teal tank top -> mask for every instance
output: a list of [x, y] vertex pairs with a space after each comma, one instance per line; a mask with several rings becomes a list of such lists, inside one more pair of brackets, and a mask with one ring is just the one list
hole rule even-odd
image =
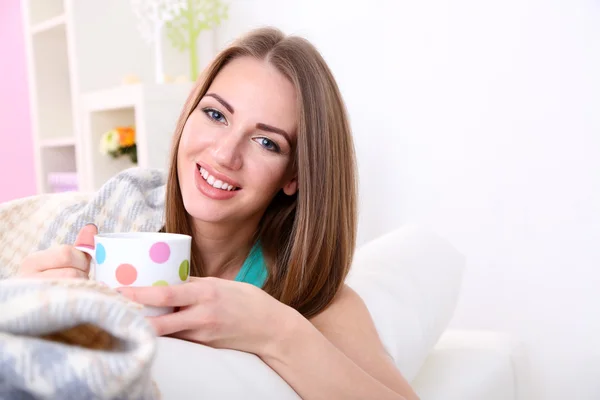
[[262, 288], [267, 279], [268, 273], [263, 253], [259, 244], [257, 243], [252, 248], [249, 254], [237, 275], [235, 281], [243, 282], [251, 284], [260, 288]]

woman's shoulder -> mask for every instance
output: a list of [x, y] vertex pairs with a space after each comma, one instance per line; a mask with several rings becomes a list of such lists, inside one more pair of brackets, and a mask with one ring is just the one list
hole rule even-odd
[[340, 289], [330, 304], [320, 313], [310, 320], [317, 328], [321, 327], [325, 328], [331, 325], [353, 323], [359, 320], [370, 319], [370, 315], [366, 306], [361, 297], [352, 289], [348, 285], [344, 284]]

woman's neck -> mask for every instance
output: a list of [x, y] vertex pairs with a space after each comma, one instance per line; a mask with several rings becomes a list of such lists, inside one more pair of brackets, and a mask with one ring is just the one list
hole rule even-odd
[[218, 224], [206, 223], [199, 221], [195, 221], [195, 226], [194, 245], [198, 248], [203, 269], [206, 276], [211, 276], [228, 279], [234, 279], [241, 268], [252, 247], [254, 237], [256, 230], [255, 226], [249, 225], [238, 227], [232, 226], [228, 228]]

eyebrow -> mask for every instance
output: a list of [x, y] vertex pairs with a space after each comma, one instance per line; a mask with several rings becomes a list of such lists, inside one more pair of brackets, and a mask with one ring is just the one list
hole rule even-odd
[[204, 96], [206, 97], [212, 97], [216, 99], [219, 102], [232, 114], [234, 114], [234, 110], [233, 107], [220, 96], [214, 93], [209, 93]]
[[288, 142], [291, 146], [292, 142], [290, 136], [287, 132], [281, 129], [268, 125], [261, 123], [257, 123], [256, 126], [257, 129], [270, 132], [276, 133], [283, 136]]

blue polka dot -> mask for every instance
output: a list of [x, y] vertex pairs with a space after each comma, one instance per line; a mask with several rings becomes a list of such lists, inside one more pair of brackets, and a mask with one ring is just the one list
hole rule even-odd
[[99, 264], [105, 263], [104, 262], [106, 258], [106, 251], [103, 245], [101, 244], [97, 244], [96, 249], [96, 262]]

